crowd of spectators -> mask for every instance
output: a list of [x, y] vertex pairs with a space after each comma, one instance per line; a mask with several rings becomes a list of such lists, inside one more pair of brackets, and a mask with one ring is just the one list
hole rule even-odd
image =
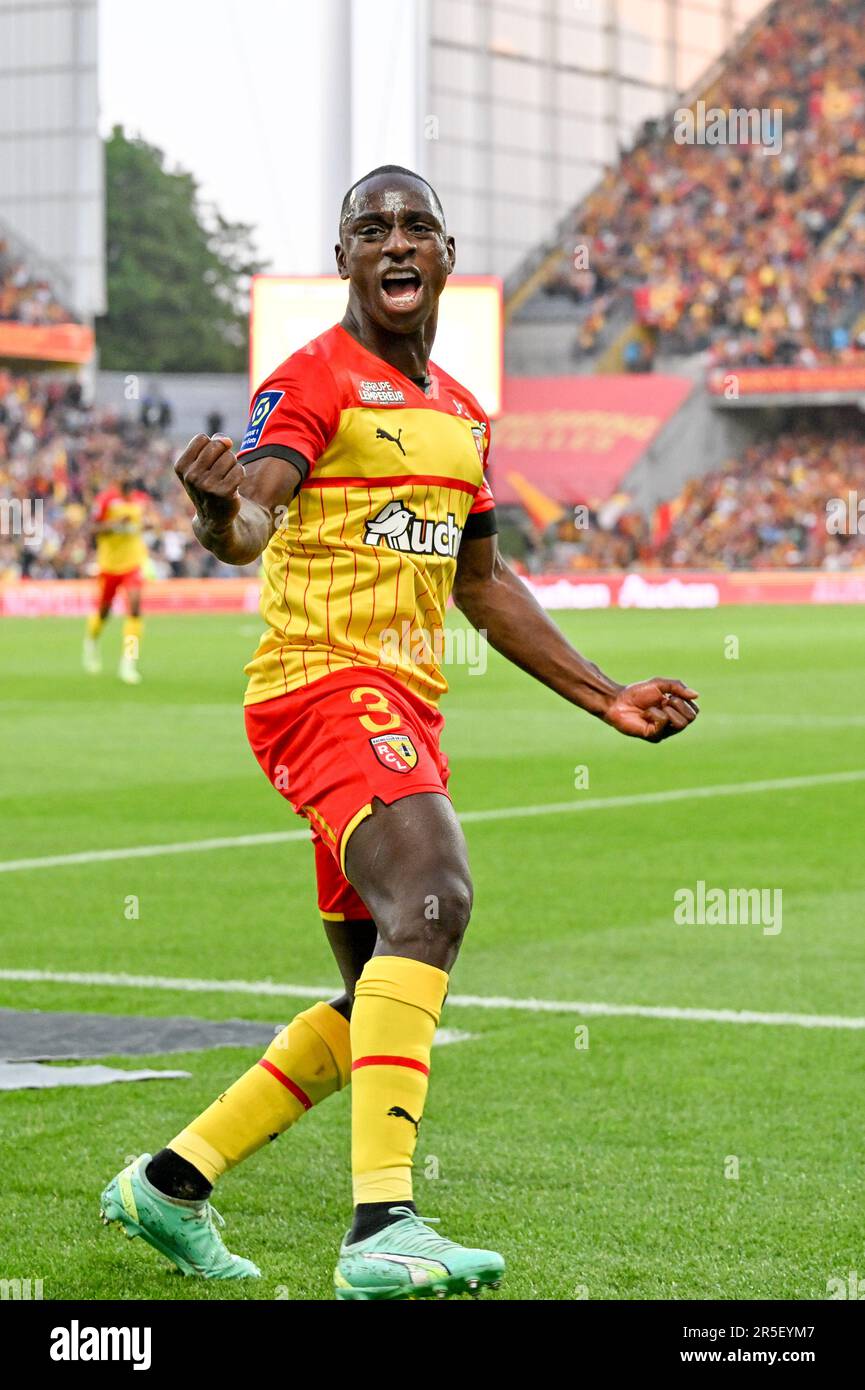
[[[823, 568], [830, 571], [865, 566], [865, 521], [851, 511], [849, 525], [838, 526], [838, 506], [852, 507], [859, 496], [865, 514], [865, 433], [845, 426], [833, 432], [793, 430], [753, 444], [718, 470], [688, 480], [681, 494], [648, 519], [624, 500], [561, 521], [543, 536], [529, 535], [528, 568], [564, 571], [645, 567], [711, 569]], [[238, 573], [220, 564], [199, 546], [191, 531], [191, 510], [172, 469], [179, 445], [166, 430], [167, 414], [144, 401], [134, 418], [86, 404], [78, 383], [38, 376], [12, 376], [0, 370], [0, 498], [41, 505], [41, 526], [15, 534], [0, 534], [0, 580], [81, 578], [96, 572], [89, 513], [96, 495], [126, 471], [151, 499], [146, 532], [150, 577], [197, 577]], [[524, 516], [519, 529], [530, 531]]]
[[151, 577], [201, 576], [228, 572], [194, 540], [191, 528], [191, 508], [174, 474], [173, 463], [179, 448], [165, 428], [167, 415], [146, 400], [132, 417], [86, 404], [79, 384], [40, 376], [13, 376], [0, 369], [0, 497], [8, 502], [20, 501], [22, 518], [35, 515], [33, 503], [41, 502], [41, 526], [19, 526], [20, 534], [0, 534], [0, 581], [12, 578], [79, 578], [95, 572], [95, 557], [89, 517], [96, 494], [116, 481], [119, 471], [131, 472], [135, 485], [151, 497], [146, 538], [150, 555], [148, 570]]
[[637, 567], [732, 570], [801, 568], [834, 571], [865, 567], [865, 432], [841, 431], [833, 435], [793, 431], [751, 445], [718, 470], [690, 479], [677, 499], [659, 508], [652, 520], [633, 510], [623, 510], [604, 530], [603, 515], [590, 517], [588, 527], [577, 526], [570, 517], [559, 524], [536, 553], [533, 566], [556, 570], [627, 569]]
[[71, 321], [74, 317], [56, 298], [48, 282], [33, 275], [25, 262], [14, 255], [6, 242], [0, 238], [0, 321], [13, 321], [31, 325], [46, 325]]
[[865, 498], [865, 435], [840, 433], [834, 437], [796, 432], [750, 445], [740, 457], [721, 470], [689, 481], [678, 501], [670, 532], [656, 547], [657, 563], [678, 567], [747, 568], [757, 569], [794, 567], [842, 570], [865, 565], [865, 527], [860, 530], [855, 498]]
[[707, 111], [756, 110], [766, 122], [763, 143], [677, 143], [674, 119], [656, 122], [587, 200], [563, 244], [563, 260], [547, 291], [570, 294], [579, 303], [579, 345], [590, 353], [613, 306], [629, 297], [637, 317], [657, 329], [661, 351], [687, 353], [711, 350], [714, 363], [815, 365], [822, 361], [865, 359], [865, 338], [857, 328], [865, 310], [865, 158], [865, 36], [861, 0], [780, 0], [704, 98]]

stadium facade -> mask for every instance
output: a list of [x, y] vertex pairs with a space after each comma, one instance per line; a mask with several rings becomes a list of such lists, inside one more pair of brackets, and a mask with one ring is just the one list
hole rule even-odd
[[85, 323], [105, 310], [104, 185], [102, 145], [98, 128], [98, 0], [0, 0], [0, 236], [25, 258], [34, 273], [43, 273], [65, 304]]
[[451, 221], [459, 229], [462, 270], [508, 276], [527, 249], [544, 240], [562, 217], [616, 160], [642, 124], [674, 106], [762, 6], [761, 0], [546, 0], [433, 0], [429, 5], [429, 108], [438, 118], [438, 139], [428, 141], [427, 169], [445, 201]]
[[[461, 273], [510, 275], [600, 177], [647, 119], [657, 117], [684, 95], [763, 6], [762, 0], [410, 0], [328, 0], [311, 15], [320, 62], [322, 129], [309, 133], [318, 148], [318, 247], [302, 268], [314, 273], [332, 269], [333, 207], [347, 184], [378, 162], [397, 161], [419, 168], [440, 190], [459, 243]], [[98, 0], [0, 0], [0, 230], [51, 282], [85, 323], [105, 309], [103, 158], [98, 126]]]
[[[351, 140], [329, 170], [346, 183], [385, 159], [417, 166], [440, 190], [452, 228], [458, 235], [462, 273], [510, 275], [528, 250], [549, 237], [552, 228], [614, 163], [645, 121], [659, 116], [685, 95], [764, 5], [763, 0], [414, 0], [336, 0], [339, 10], [322, 6], [336, 108], [345, 102], [345, 74], [350, 70]], [[330, 234], [321, 248], [322, 270], [331, 266]], [[321, 192], [333, 204], [333, 180]], [[383, 80], [382, 53], [386, 41], [387, 81]], [[351, 57], [337, 61], [340, 43]]]

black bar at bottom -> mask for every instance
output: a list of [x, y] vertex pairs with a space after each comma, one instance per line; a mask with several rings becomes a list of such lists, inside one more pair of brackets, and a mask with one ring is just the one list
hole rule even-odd
[[320, 1354], [323, 1365], [332, 1364], [333, 1335], [351, 1330], [353, 1341], [337, 1345], [351, 1358], [376, 1360], [375, 1345], [355, 1339], [370, 1326], [404, 1335], [407, 1329], [440, 1330], [452, 1315], [458, 1317], [458, 1330], [474, 1334], [446, 1352], [450, 1372], [462, 1375], [475, 1355], [488, 1365], [518, 1350], [543, 1374], [551, 1353], [561, 1352], [578, 1373], [588, 1362], [607, 1371], [643, 1369], [659, 1370], [760, 1365], [773, 1370], [791, 1365], [810, 1367], [822, 1375], [857, 1364], [862, 1332], [861, 1313], [838, 1302], [588, 1302], [521, 1302], [485, 1296], [479, 1309], [449, 1313], [432, 1300], [416, 1300], [430, 1306], [406, 1315], [399, 1310], [361, 1315], [339, 1305], [214, 1298], [209, 1289], [206, 1301], [96, 1302], [4, 1301], [0, 1306], [0, 1321], [7, 1355], [14, 1350], [21, 1367], [64, 1377], [76, 1367], [92, 1374], [100, 1365], [142, 1373], [184, 1370], [195, 1374], [222, 1373], [247, 1363], [249, 1380], [261, 1383], [262, 1374], [290, 1373], [300, 1338], [305, 1364]]

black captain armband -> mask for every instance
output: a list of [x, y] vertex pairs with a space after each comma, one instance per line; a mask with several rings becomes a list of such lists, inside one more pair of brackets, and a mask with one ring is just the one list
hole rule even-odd
[[263, 457], [276, 457], [291, 463], [299, 470], [302, 482], [309, 473], [310, 466], [309, 462], [303, 455], [293, 448], [276, 444], [259, 446], [239, 457], [238, 461], [243, 465]]
[[463, 538], [469, 540], [486, 538], [498, 533], [498, 528], [495, 506], [481, 513], [469, 514], [463, 530]]

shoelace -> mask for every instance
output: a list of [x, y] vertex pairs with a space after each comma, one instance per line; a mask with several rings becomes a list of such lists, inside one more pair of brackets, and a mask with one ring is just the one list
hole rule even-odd
[[[194, 1238], [203, 1236], [208, 1232], [222, 1248], [220, 1252], [219, 1268], [225, 1267], [225, 1259], [221, 1257], [227, 1254], [221, 1238], [214, 1228], [214, 1217], [221, 1227], [225, 1226], [225, 1220], [218, 1211], [211, 1203], [207, 1202], [203, 1210], [193, 1211], [183, 1215], [181, 1219], [185, 1221], [197, 1221], [205, 1223], [204, 1228], [195, 1233]], [[197, 1266], [203, 1270], [205, 1266]]]
[[430, 1232], [427, 1228], [431, 1225], [440, 1224], [440, 1218], [429, 1218], [419, 1215], [405, 1207], [395, 1207], [390, 1209], [392, 1214], [399, 1213], [402, 1219], [411, 1219], [412, 1225], [409, 1229], [404, 1228], [401, 1234], [402, 1240], [409, 1244], [415, 1244], [424, 1238], [426, 1251], [435, 1250], [443, 1252], [455, 1247], [457, 1243], [436, 1234], [432, 1243], [429, 1242]]
[[206, 1219], [207, 1224], [212, 1233], [216, 1235], [213, 1226], [213, 1218], [215, 1217], [220, 1226], [224, 1228], [225, 1224], [225, 1220], [214, 1206], [208, 1202], [203, 1211], [191, 1211], [187, 1214], [184, 1214], [181, 1219], [185, 1221]]

